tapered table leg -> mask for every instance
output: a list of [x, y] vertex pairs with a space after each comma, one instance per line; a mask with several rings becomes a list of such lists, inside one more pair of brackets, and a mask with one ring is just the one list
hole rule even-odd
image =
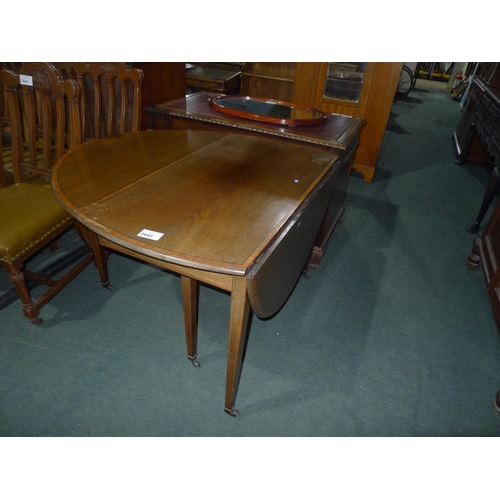
[[225, 406], [224, 411], [232, 416], [238, 416], [239, 412], [235, 408], [235, 402], [238, 388], [242, 365], [242, 361], [247, 333], [250, 308], [250, 304], [247, 292], [246, 283], [246, 278], [242, 277], [233, 277], [233, 287], [231, 295], [230, 322], [226, 383]]
[[197, 354], [197, 327], [198, 305], [198, 291], [199, 285], [197, 280], [185, 276], [181, 276], [182, 286], [183, 302], [186, 339], [188, 358], [196, 368], [201, 364], [196, 360]]
[[75, 220], [75, 227], [88, 244], [94, 255], [95, 264], [100, 276], [102, 286], [110, 290], [116, 289], [110, 284], [107, 263], [106, 253], [104, 247], [100, 244], [98, 235]]

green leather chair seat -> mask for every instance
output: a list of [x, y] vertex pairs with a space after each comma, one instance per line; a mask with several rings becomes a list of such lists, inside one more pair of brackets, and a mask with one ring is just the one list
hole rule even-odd
[[11, 262], [15, 260], [28, 249], [36, 244], [54, 229], [67, 221], [70, 217], [55, 197], [50, 186], [41, 187], [25, 183], [20, 183], [0, 190], [0, 260]]

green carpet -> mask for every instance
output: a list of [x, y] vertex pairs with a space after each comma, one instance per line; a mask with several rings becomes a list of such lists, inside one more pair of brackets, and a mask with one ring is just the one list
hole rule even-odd
[[[0, 275], [0, 436], [286, 436], [323, 437], [362, 436], [499, 436], [500, 422], [492, 410], [492, 398], [500, 386], [500, 340], [487, 296], [481, 269], [468, 270], [465, 264], [474, 237], [464, 229], [476, 216], [488, 177], [487, 169], [473, 164], [455, 165], [451, 136], [459, 119], [460, 107], [445, 91], [416, 88], [407, 99], [393, 105], [373, 184], [366, 184], [356, 172], [349, 183], [345, 216], [334, 234], [320, 269], [301, 279], [289, 301], [276, 317], [265, 321], [253, 317], [237, 400], [240, 417], [231, 418], [223, 412], [230, 296], [208, 287], [201, 287], [199, 323], [199, 370], [186, 359], [180, 277], [114, 253], [108, 262], [114, 293], [101, 288], [95, 267], [89, 267], [41, 311], [45, 322], [35, 328], [21, 314], [20, 302], [8, 299], [11, 285], [5, 272]], [[62, 248], [73, 249], [77, 241], [68, 235]]]

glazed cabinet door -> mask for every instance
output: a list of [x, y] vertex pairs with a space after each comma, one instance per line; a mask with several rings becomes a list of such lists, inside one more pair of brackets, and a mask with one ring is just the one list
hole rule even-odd
[[366, 119], [366, 126], [361, 134], [359, 146], [352, 168], [363, 175], [365, 182], [372, 182], [374, 176], [380, 148], [394, 98], [401, 70], [403, 63], [382, 63], [378, 62], [358, 63], [331, 63], [321, 63], [316, 91], [315, 107], [325, 112], [341, 114]]
[[315, 107], [329, 113], [337, 113], [355, 117], [363, 118], [364, 116], [377, 63], [335, 63], [329, 62], [327, 63], [321, 63], [317, 83]]

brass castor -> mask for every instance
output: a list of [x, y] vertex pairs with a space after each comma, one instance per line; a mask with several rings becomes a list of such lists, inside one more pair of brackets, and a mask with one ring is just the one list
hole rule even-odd
[[189, 361], [193, 364], [194, 367], [199, 368], [201, 366], [199, 362], [199, 361], [196, 360], [196, 355], [192, 357], [188, 356]]
[[224, 408], [224, 411], [229, 415], [233, 417], [235, 417], [239, 416], [239, 412], [238, 410], [234, 408], [230, 410], [226, 408]]
[[477, 221], [476, 221], [466, 228], [466, 231], [472, 233], [476, 233], [479, 231], [480, 223]]

